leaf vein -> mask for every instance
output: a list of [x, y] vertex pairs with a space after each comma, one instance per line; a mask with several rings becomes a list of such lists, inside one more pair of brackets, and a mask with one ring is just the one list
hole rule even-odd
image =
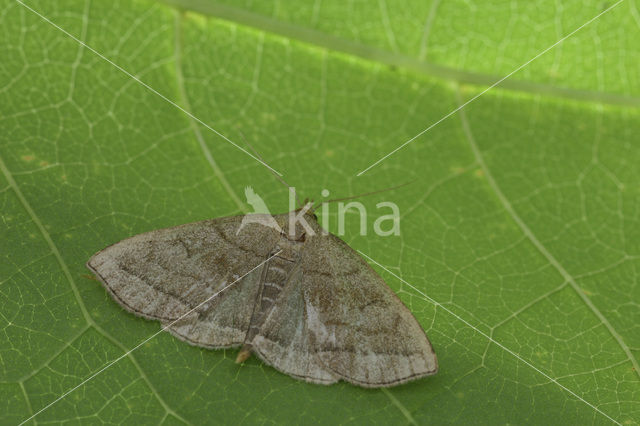
[[176, 412], [166, 403], [148, 377], [130, 350], [126, 347], [109, 333], [101, 327], [97, 325], [94, 325], [95, 330], [102, 335], [124, 352], [127, 353], [127, 356], [137, 370], [140, 376], [149, 388], [158, 401], [165, 410], [165, 412], [172, 415], [186, 424], [191, 425], [193, 424], [185, 419]]
[[38, 229], [57, 261], [70, 284], [76, 300], [84, 318], [88, 324], [94, 324], [93, 320], [89, 314], [80, 296], [79, 291], [67, 265], [57, 247], [53, 241], [49, 233], [23, 194], [12, 175], [10, 171], [6, 166], [1, 156], [0, 159], [0, 169], [22, 205]]
[[174, 42], [175, 58], [175, 73], [178, 90], [179, 101], [183, 108], [188, 112], [187, 117], [191, 128], [206, 160], [225, 190], [241, 212], [246, 212], [246, 208], [227, 180], [224, 174], [215, 160], [205, 141], [197, 123], [193, 119], [191, 113], [192, 109], [189, 100], [184, 83], [184, 77], [182, 67], [182, 15], [176, 11], [175, 14], [175, 38]]
[[[471, 131], [465, 110], [461, 108], [458, 112], [461, 120], [464, 133], [478, 163], [483, 171], [489, 185], [496, 195], [505, 210], [520, 229], [536, 248], [569, 284], [578, 296], [606, 328], [624, 352], [634, 368], [636, 373], [640, 378], [640, 365], [621, 335], [617, 332], [609, 321], [581, 289], [574, 278], [537, 238], [533, 232], [524, 222], [501, 190], [487, 166]], [[459, 87], [456, 90], [457, 102], [462, 106], [462, 99]]]
[[393, 405], [395, 405], [404, 416], [407, 420], [409, 424], [414, 425], [418, 425], [408, 409], [404, 405], [401, 401], [396, 398], [387, 388], [382, 388], [383, 393], [389, 398]]

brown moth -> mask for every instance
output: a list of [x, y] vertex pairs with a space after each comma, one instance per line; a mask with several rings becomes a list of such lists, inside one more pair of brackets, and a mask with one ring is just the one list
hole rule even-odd
[[338, 237], [323, 230], [312, 212], [305, 208], [278, 215], [251, 215], [265, 220], [242, 220], [248, 216], [223, 217], [144, 233], [121, 241], [95, 254], [86, 264], [117, 302], [130, 312], [148, 319], [159, 320], [172, 334], [193, 345], [214, 349], [241, 347], [235, 362], [243, 362], [253, 353], [265, 363], [295, 378], [318, 384], [330, 384], [342, 380], [364, 387], [389, 387], [436, 373], [438, 368], [436, 355], [425, 333], [411, 313], [366, 261]]

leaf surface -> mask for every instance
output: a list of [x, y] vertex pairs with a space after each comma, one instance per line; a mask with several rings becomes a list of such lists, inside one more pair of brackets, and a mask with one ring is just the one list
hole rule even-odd
[[[159, 324], [134, 317], [122, 310], [88, 274], [83, 264], [93, 253], [128, 236], [153, 229], [249, 211], [242, 192], [251, 185], [275, 214], [288, 210], [287, 193], [265, 167], [206, 127], [210, 126], [247, 150], [243, 137], [304, 197], [319, 199], [324, 188], [337, 198], [414, 181], [405, 187], [359, 200], [368, 209], [367, 235], [360, 235], [357, 215], [347, 215], [344, 240], [366, 255], [425, 328], [439, 357], [440, 372], [433, 377], [386, 390], [367, 390], [344, 384], [326, 387], [299, 382], [253, 359], [240, 367], [233, 363], [236, 351], [211, 351], [190, 346], [162, 332], [37, 416], [36, 422], [205, 424], [209, 423], [557, 423], [636, 423], [640, 421], [640, 184], [638, 44], [637, 4], [627, 0], [507, 80], [511, 83], [492, 89], [360, 177], [355, 175], [468, 100], [603, 10], [602, 3], [567, 2], [550, 9], [536, 3], [448, 2], [395, 6], [390, 2], [279, 2], [267, 7], [261, 2], [236, 3], [180, 2], [179, 6], [138, 0], [131, 2], [30, 1], [26, 4], [61, 28], [56, 28], [16, 1], [0, 2], [0, 202], [2, 206], [0, 292], [0, 423], [20, 423], [159, 330]], [[401, 236], [385, 237], [373, 233], [373, 220], [389, 211], [375, 206], [382, 201], [394, 201], [401, 211]], [[339, 232], [337, 204], [323, 212], [333, 232]]]

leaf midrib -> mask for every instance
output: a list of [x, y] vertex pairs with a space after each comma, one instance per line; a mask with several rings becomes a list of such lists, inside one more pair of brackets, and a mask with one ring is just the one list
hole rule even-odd
[[[427, 76], [455, 82], [459, 84], [470, 84], [480, 86], [491, 86], [505, 76], [472, 72], [427, 62], [405, 55], [338, 37], [320, 31], [281, 21], [232, 6], [201, 0], [158, 0], [175, 8], [194, 12], [231, 22], [260, 31], [276, 34], [283, 37], [380, 64], [408, 70]], [[515, 92], [539, 95], [588, 103], [596, 103], [632, 107], [640, 107], [640, 97], [600, 91], [575, 89], [557, 85], [540, 83], [519, 79], [508, 78], [495, 87]]]

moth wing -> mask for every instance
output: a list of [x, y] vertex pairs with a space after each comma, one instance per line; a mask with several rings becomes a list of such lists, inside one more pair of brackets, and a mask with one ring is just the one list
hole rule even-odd
[[[317, 239], [305, 263], [304, 301], [307, 326], [314, 351], [321, 364], [333, 374], [346, 381], [365, 387], [384, 387], [396, 385], [421, 377], [436, 374], [438, 366], [435, 353], [423, 329], [408, 309], [364, 259], [339, 238], [330, 234]], [[330, 265], [329, 271], [323, 264]]]
[[251, 343], [255, 353], [261, 360], [286, 374], [312, 383], [323, 384], [330, 384], [338, 381], [339, 377], [327, 370], [317, 359], [306, 325], [304, 299], [302, 291], [303, 277], [302, 268], [297, 268], [287, 279], [287, 283], [280, 294], [271, 311], [267, 316], [259, 331]]
[[265, 260], [276, 241], [278, 231], [258, 224], [246, 224], [238, 234], [242, 216], [209, 220], [143, 233], [116, 243], [95, 254], [87, 263], [87, 267], [96, 275], [113, 298], [127, 310], [145, 318], [160, 320], [165, 326], [175, 321], [169, 328], [170, 332], [191, 344], [212, 348], [235, 346], [241, 344], [248, 329], [253, 306], [259, 287], [260, 267], [212, 298], [216, 294]]

